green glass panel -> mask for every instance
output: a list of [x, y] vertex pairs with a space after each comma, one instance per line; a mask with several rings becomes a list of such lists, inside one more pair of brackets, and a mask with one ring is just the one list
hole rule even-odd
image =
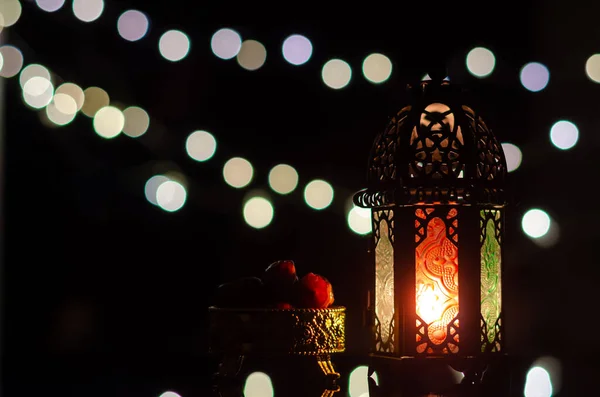
[[[496, 235], [496, 222], [500, 221], [500, 211], [482, 210], [481, 215], [485, 223], [485, 236], [483, 239], [481, 249], [481, 314], [486, 325], [487, 341], [484, 341], [484, 348], [487, 343], [494, 343], [496, 336], [496, 323], [500, 316], [501, 310], [501, 247]], [[487, 214], [491, 214], [492, 218]]]

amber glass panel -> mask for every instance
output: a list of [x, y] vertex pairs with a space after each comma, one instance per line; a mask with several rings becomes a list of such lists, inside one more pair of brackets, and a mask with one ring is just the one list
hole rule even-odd
[[[452, 334], [448, 335], [448, 327], [455, 319], [459, 311], [458, 292], [458, 249], [450, 237], [455, 231], [450, 232], [444, 218], [448, 219], [455, 228], [454, 223], [458, 225], [456, 218], [457, 210], [453, 209], [439, 217], [428, 209], [424, 212], [419, 208], [415, 214], [418, 221], [426, 224], [426, 234], [416, 248], [416, 313], [426, 326], [425, 340], [417, 340], [417, 353], [429, 353], [438, 352], [445, 353], [458, 351], [458, 335]], [[421, 322], [417, 319], [418, 328]]]
[[380, 211], [374, 212], [375, 222], [379, 236], [375, 250], [375, 307], [377, 334], [376, 337], [376, 350], [380, 352], [394, 352], [394, 325], [393, 321], [394, 315], [394, 263], [393, 236], [392, 232], [393, 228], [393, 211]]
[[[482, 210], [481, 215], [486, 233], [482, 233], [481, 258], [481, 313], [482, 317], [485, 322], [485, 326], [487, 341], [482, 341], [495, 344], [497, 330], [496, 325], [501, 313], [501, 246], [497, 236], [497, 224], [499, 227], [500, 217], [500, 212], [493, 210]], [[482, 349], [485, 349], [485, 342]]]

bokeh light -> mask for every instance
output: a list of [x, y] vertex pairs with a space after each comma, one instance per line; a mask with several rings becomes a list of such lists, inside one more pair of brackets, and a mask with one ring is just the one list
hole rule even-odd
[[235, 188], [242, 188], [248, 185], [251, 181], [253, 177], [253, 167], [249, 161], [240, 157], [234, 157], [226, 162], [223, 168], [223, 175], [227, 184]]
[[222, 28], [213, 34], [211, 41], [211, 49], [214, 55], [222, 59], [227, 60], [234, 58], [240, 51], [242, 43], [241, 36], [235, 30], [227, 28]]
[[369, 209], [353, 206], [350, 210], [347, 215], [347, 222], [350, 229], [355, 233], [361, 235], [369, 234], [372, 230], [371, 210]]
[[322, 78], [324, 83], [329, 87], [335, 89], [340, 89], [346, 87], [349, 83], [352, 76], [352, 72], [350, 67], [347, 62], [339, 59], [333, 59], [324, 64], [322, 71]]
[[164, 58], [172, 62], [176, 62], [181, 60], [187, 56], [190, 50], [190, 40], [186, 34], [178, 30], [169, 30], [160, 37], [159, 44], [159, 51]]
[[82, 89], [77, 85], [73, 83], [62, 83], [55, 91], [55, 95], [61, 94], [65, 94], [71, 97], [75, 102], [77, 107], [77, 111], [81, 110], [85, 101], [85, 95]]
[[243, 397], [274, 397], [274, 391], [270, 377], [266, 374], [262, 372], [254, 372], [249, 374], [245, 381], [243, 393]]
[[156, 190], [156, 202], [159, 207], [168, 212], [173, 212], [177, 211], [183, 207], [187, 198], [187, 193], [185, 187], [179, 182], [172, 180], [168, 180], [161, 183]]
[[122, 111], [115, 107], [111, 106], [104, 106], [95, 113], [93, 120], [94, 131], [101, 137], [109, 139], [114, 138], [122, 132], [124, 125], [125, 119]]
[[156, 198], [157, 191], [159, 186], [164, 182], [171, 180], [167, 176], [163, 175], [155, 175], [148, 179], [144, 187], [144, 191], [146, 199], [153, 205], [158, 205]]
[[502, 143], [502, 147], [505, 155], [507, 166], [507, 171], [512, 172], [518, 169], [521, 164], [522, 160], [522, 153], [519, 147], [513, 144], [509, 143]]
[[206, 161], [213, 157], [216, 151], [217, 144], [216, 140], [212, 134], [203, 130], [198, 130], [191, 133], [186, 140], [186, 153], [193, 159], [200, 162]]
[[16, 75], [20, 72], [24, 62], [22, 53], [19, 49], [11, 45], [5, 45], [0, 48], [0, 54], [2, 57], [2, 65], [0, 69], [0, 76], [8, 78], [12, 77]]
[[279, 164], [272, 168], [269, 173], [268, 180], [269, 185], [273, 191], [283, 195], [291, 193], [296, 188], [298, 184], [299, 178], [298, 172], [291, 166], [286, 164]]
[[387, 56], [378, 53], [374, 53], [366, 57], [363, 63], [362, 67], [363, 73], [366, 79], [371, 82], [377, 84], [382, 83], [389, 79], [392, 72], [392, 64], [390, 60]]
[[589, 79], [596, 83], [600, 83], [600, 54], [595, 54], [590, 56], [586, 62], [585, 69], [587, 75]]
[[557, 395], [562, 387], [563, 379], [562, 380], [563, 374], [562, 363], [558, 358], [551, 356], [541, 356], [532, 363], [531, 368], [540, 367], [547, 371], [549, 377], [551, 382], [552, 390], [552, 395]]
[[143, 109], [139, 107], [135, 106], [131, 106], [123, 110], [124, 121], [123, 132], [126, 135], [130, 137], [135, 138], [139, 137], [145, 134], [149, 127], [150, 121], [148, 113]]
[[69, 95], [64, 93], [55, 93], [55, 94], [51, 101], [46, 108], [46, 115], [51, 122], [58, 126], [63, 126], [68, 124], [73, 121], [78, 111], [75, 99]]
[[[350, 397], [368, 397], [368, 366], [362, 365], [355, 368], [350, 374], [348, 380], [348, 393]], [[377, 373], [375, 371], [372, 376], [372, 377], [376, 384], [379, 382]]]
[[316, 210], [321, 210], [326, 208], [332, 203], [334, 195], [334, 191], [332, 186], [326, 181], [317, 179], [312, 181], [306, 185], [304, 192], [304, 198], [307, 205], [312, 208]]
[[264, 65], [267, 56], [266, 49], [263, 44], [255, 40], [245, 40], [242, 44], [236, 58], [239, 65], [243, 68], [247, 70], [253, 71], [258, 69]]
[[54, 12], [58, 10], [64, 6], [65, 0], [35, 0], [37, 6], [42, 10], [48, 12]]
[[543, 367], [535, 366], [531, 368], [527, 373], [524, 390], [524, 397], [551, 397], [553, 393], [552, 382], [549, 374]]
[[80, 112], [89, 117], [94, 117], [97, 111], [102, 108], [109, 105], [110, 101], [109, 95], [106, 91], [101, 88], [92, 86], [94, 87], [88, 87], [84, 92], [84, 102]]
[[9, 27], [15, 24], [19, 19], [21, 15], [22, 11], [22, 7], [20, 1], [16, 0], [0, 0], [0, 16], [2, 23], [0, 26], [0, 30], [4, 27]]
[[143, 12], [136, 10], [128, 10], [121, 14], [117, 22], [117, 29], [120, 36], [126, 40], [133, 42], [142, 39], [147, 34], [149, 26], [149, 21], [147, 17]]
[[243, 212], [244, 219], [247, 224], [256, 229], [261, 229], [269, 225], [272, 221], [274, 214], [274, 208], [270, 201], [264, 197], [252, 197], [244, 203]]
[[549, 231], [550, 227], [551, 220], [548, 214], [544, 211], [540, 209], [531, 209], [523, 215], [522, 222], [522, 228], [526, 235], [534, 239], [543, 237]]
[[35, 109], [40, 109], [48, 105], [52, 100], [54, 93], [54, 87], [51, 81], [45, 77], [35, 76], [26, 81], [23, 87], [23, 99], [27, 105]]
[[466, 60], [466, 65], [469, 72], [474, 76], [481, 78], [489, 76], [494, 70], [496, 61], [493, 52], [486, 48], [482, 47], [476, 47], [471, 50], [467, 55]]
[[282, 51], [284, 59], [291, 64], [297, 66], [306, 63], [310, 58], [312, 56], [313, 48], [311, 41], [304, 36], [298, 34], [294, 34], [287, 37], [284, 41], [282, 47]]
[[520, 75], [520, 80], [523, 86], [528, 90], [532, 92], [538, 92], [542, 90], [547, 86], [549, 81], [550, 75], [548, 68], [542, 64], [535, 62], [526, 64], [521, 70]]
[[72, 6], [74, 15], [83, 22], [92, 22], [99, 18], [104, 10], [104, 0], [73, 0]]
[[570, 149], [575, 146], [578, 140], [579, 132], [577, 126], [573, 123], [569, 121], [565, 120], [561, 120], [553, 124], [550, 131], [550, 138], [553, 145], [559, 149], [564, 150]]
[[19, 78], [19, 82], [22, 89], [24, 88], [26, 83], [33, 77], [41, 77], [51, 82], [51, 76], [50, 72], [47, 68], [42, 65], [38, 64], [30, 64], [21, 70]]

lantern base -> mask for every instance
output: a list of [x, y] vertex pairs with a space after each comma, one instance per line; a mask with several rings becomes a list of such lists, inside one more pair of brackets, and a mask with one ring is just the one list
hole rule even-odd
[[368, 378], [370, 397], [403, 397], [436, 396], [458, 397], [469, 396], [503, 397], [522, 396], [522, 387], [519, 382], [514, 382], [513, 365], [511, 357], [504, 355], [459, 358], [449, 357], [433, 357], [429, 358], [411, 357], [394, 357], [371, 354], [370, 358]]

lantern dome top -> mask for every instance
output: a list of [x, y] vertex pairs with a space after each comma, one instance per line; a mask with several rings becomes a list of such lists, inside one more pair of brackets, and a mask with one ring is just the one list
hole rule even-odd
[[375, 138], [368, 162], [367, 188], [354, 195], [354, 204], [366, 208], [383, 207], [391, 205], [447, 204], [482, 205], [496, 207], [504, 206], [505, 202], [503, 187], [507, 170], [505, 157], [500, 143], [478, 114], [465, 104], [460, 88], [441, 78], [421, 82], [419, 86], [409, 88], [411, 102], [390, 119], [385, 129]]

